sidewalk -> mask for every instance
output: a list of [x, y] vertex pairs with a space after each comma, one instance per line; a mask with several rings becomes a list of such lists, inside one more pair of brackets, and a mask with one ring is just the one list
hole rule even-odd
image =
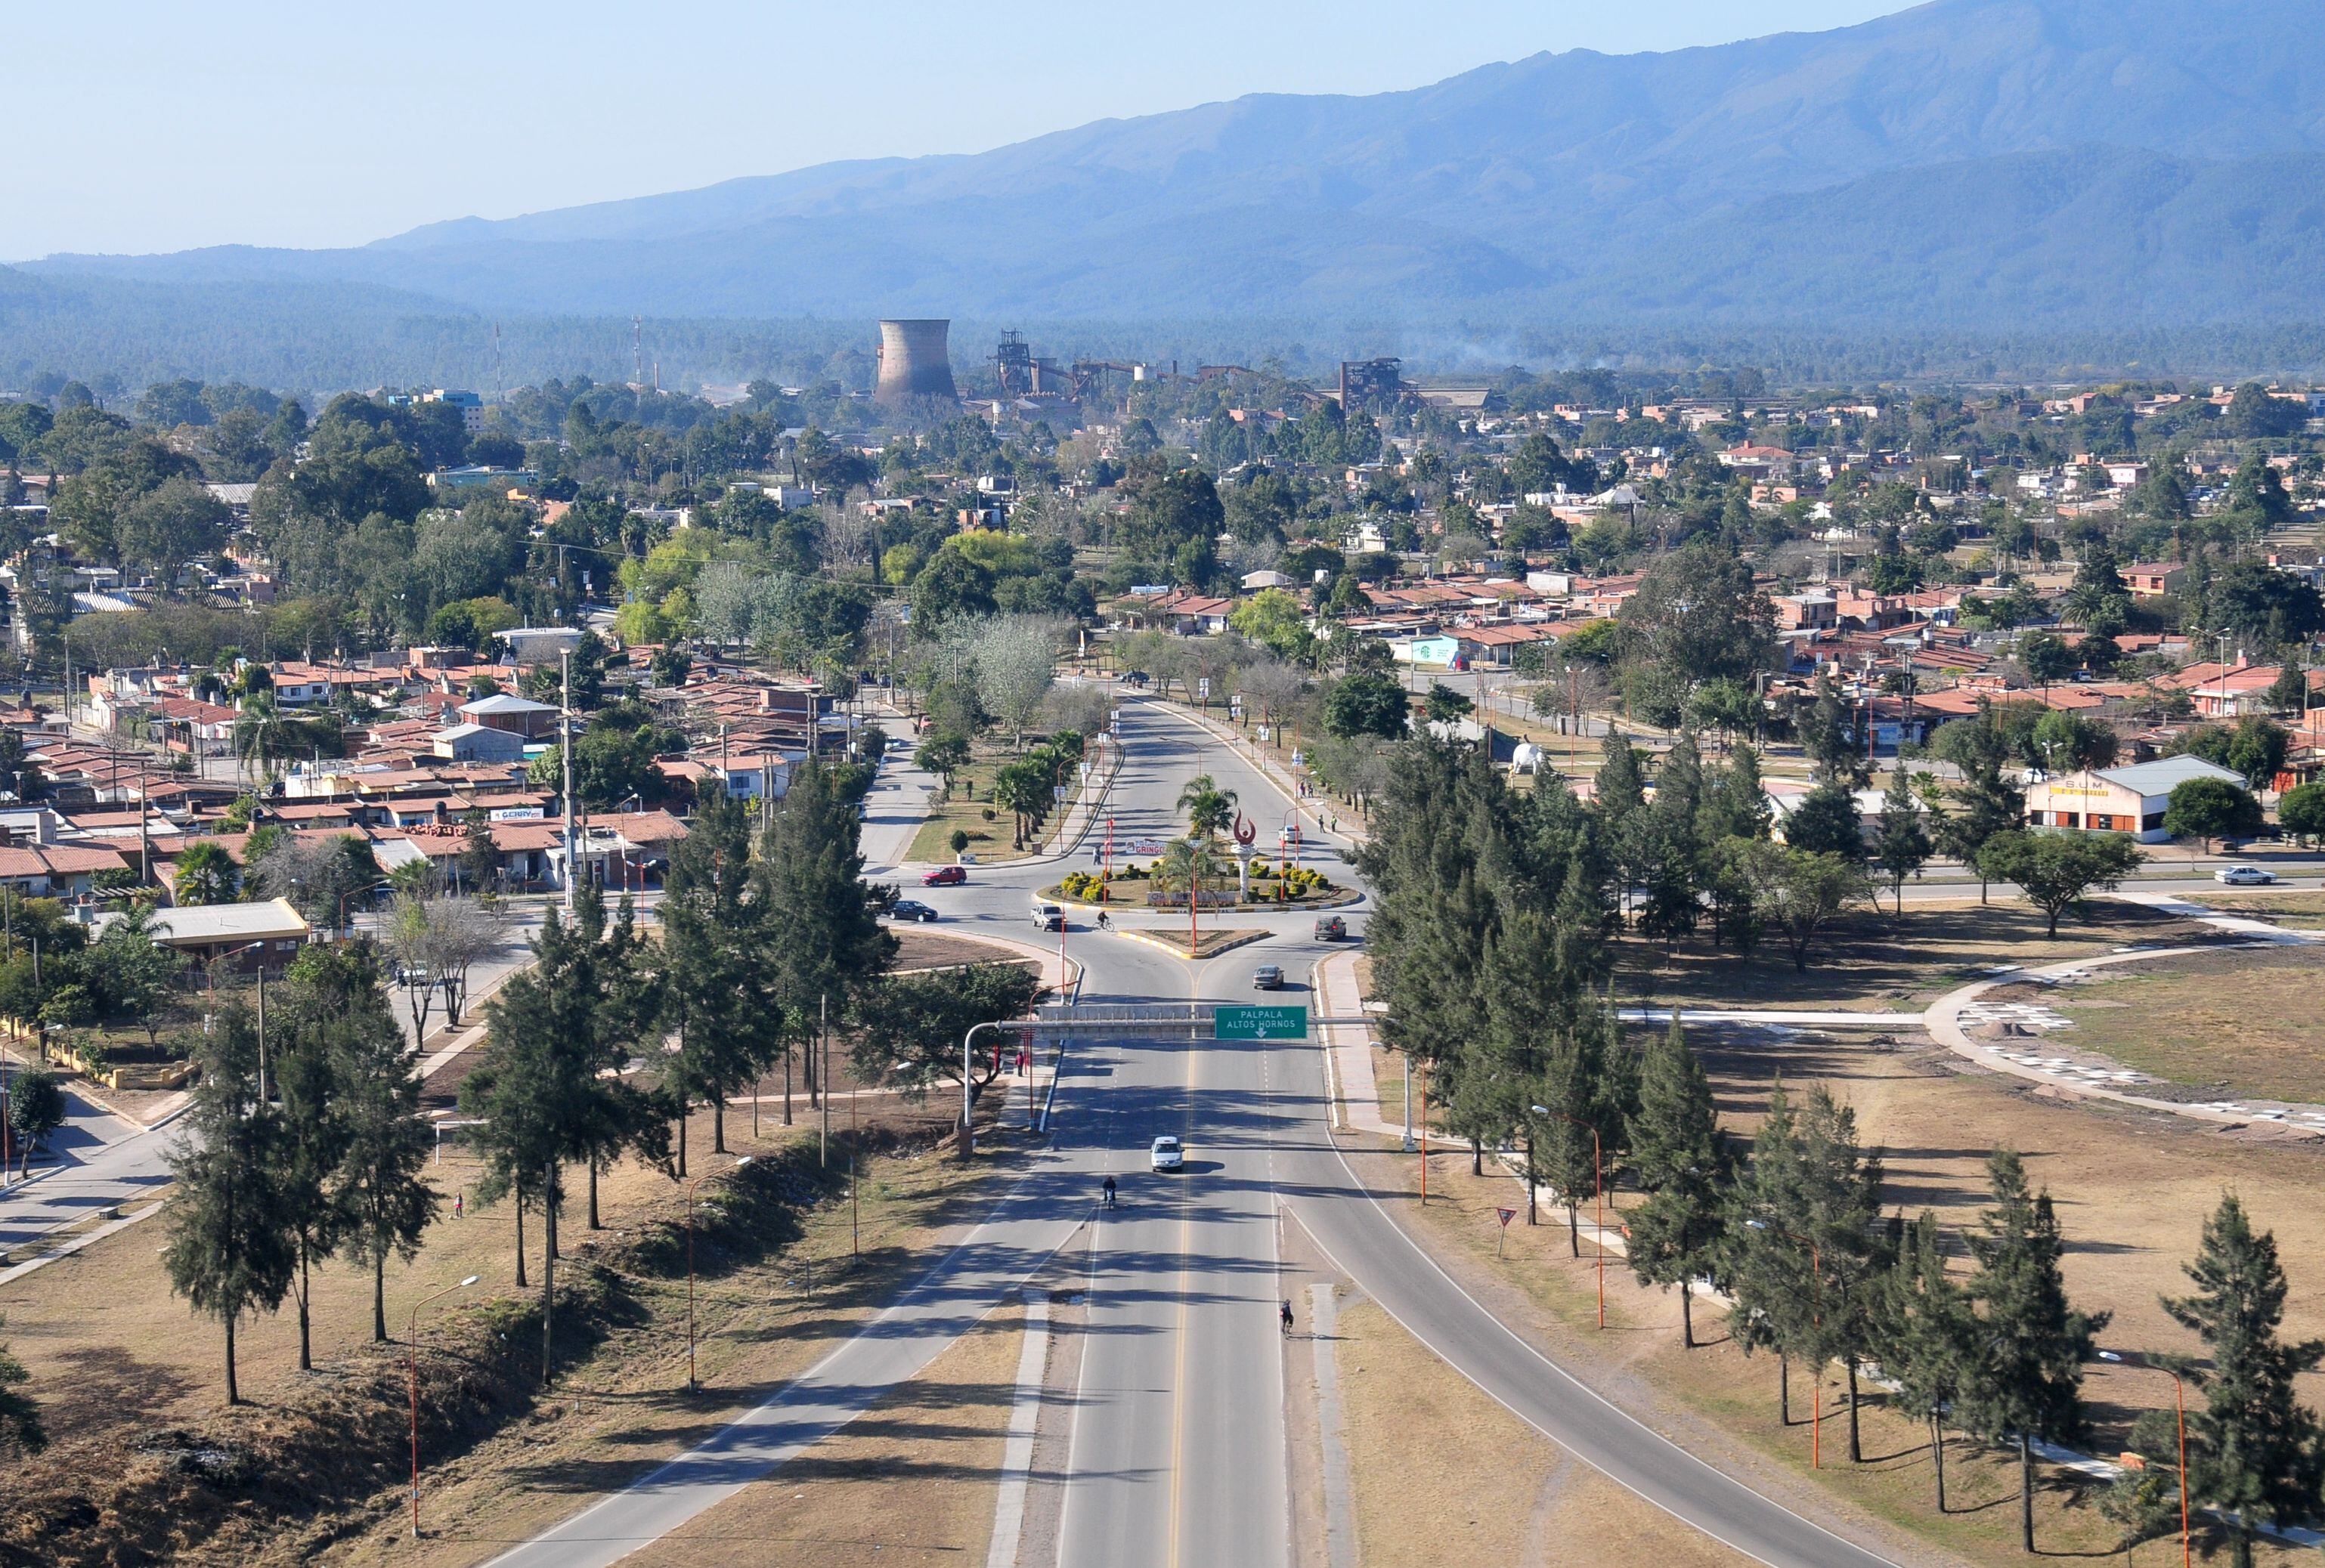
[[[1155, 698], [1148, 699], [1220, 741], [1273, 785], [1303, 817], [1313, 822], [1319, 836], [1337, 838], [1351, 848], [1369, 835], [1364, 814], [1329, 797], [1300, 797], [1299, 783], [1283, 763], [1269, 754], [1269, 751], [1235, 730], [1179, 703]], [[1328, 818], [1339, 824], [1336, 830], [1325, 827]]]
[[[1373, 1029], [1363, 1024], [1322, 1025], [1333, 1124], [1381, 1136], [1403, 1138], [1403, 1128], [1387, 1123], [1379, 1110], [1377, 1077], [1372, 1054]], [[1355, 971], [1358, 952], [1351, 951], [1328, 956], [1314, 966], [1314, 985], [1320, 1016], [1350, 1019], [1363, 1014], [1363, 1005]]]

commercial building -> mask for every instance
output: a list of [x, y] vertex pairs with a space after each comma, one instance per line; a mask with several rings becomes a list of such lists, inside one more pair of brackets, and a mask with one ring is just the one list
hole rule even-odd
[[2193, 756], [2181, 755], [2128, 766], [2067, 773], [2030, 785], [2025, 801], [2030, 826], [2082, 831], [2126, 833], [2146, 844], [2166, 840], [2163, 823], [2172, 790], [2182, 782], [2200, 778], [2217, 779], [2244, 787], [2243, 776]]

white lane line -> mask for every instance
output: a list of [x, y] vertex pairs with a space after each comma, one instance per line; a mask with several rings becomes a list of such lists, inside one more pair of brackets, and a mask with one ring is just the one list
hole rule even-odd
[[[1472, 1307], [1489, 1324], [1538, 1362], [1561, 1384], [1603, 1408], [1616, 1422], [1636, 1430], [1685, 1461], [1745, 1490], [1809, 1531], [1881, 1563], [1892, 1562], [1872, 1548], [1850, 1541], [1725, 1473], [1621, 1408], [1547, 1356], [1481, 1304], [1391, 1217], [1384, 1205], [1366, 1188], [1338, 1144], [1331, 1145], [1355, 1193], [1373, 1208], [1400, 1243]], [[1783, 1568], [1658, 1499], [1569, 1445], [1463, 1366], [1456, 1352], [1435, 1342], [1422, 1328], [1400, 1314], [1377, 1295], [1368, 1291], [1376, 1304], [1403, 1328], [1514, 1416], [1635, 1496], [1751, 1560]], [[1334, 1267], [1362, 1287], [1365, 1281], [1341, 1261], [1312, 1229], [1309, 1234]]]
[[1048, 1342], [1048, 1302], [1045, 1296], [1030, 1294], [1026, 1303], [1024, 1335], [1002, 1462], [1001, 1484], [996, 1501], [994, 1526], [987, 1568], [1016, 1568], [1045, 1370]]
[[[1065, 1471], [1060, 1481], [1061, 1499], [1056, 1544], [1061, 1559], [1066, 1542], [1070, 1539], [1070, 1520], [1078, 1488], [1073, 1484], [1080, 1472], [1079, 1460], [1083, 1431], [1083, 1416], [1090, 1407], [1088, 1387], [1093, 1358], [1091, 1338], [1098, 1309], [1097, 1289], [1101, 1239], [1107, 1222], [1107, 1211], [1102, 1204], [1093, 1213], [1089, 1226], [1087, 1270], [1082, 1301], [1081, 1340]], [[1103, 1154], [1111, 1154], [1116, 1111], [1109, 1097], [1098, 1146]], [[1120, 1061], [1119, 1047], [1101, 1052], [1093, 1059], [1104, 1061], [1111, 1070]]]

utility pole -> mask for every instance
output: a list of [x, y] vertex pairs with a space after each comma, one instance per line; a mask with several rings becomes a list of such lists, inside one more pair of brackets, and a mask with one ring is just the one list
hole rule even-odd
[[578, 872], [578, 853], [575, 834], [571, 744], [570, 650], [561, 650], [560, 654], [561, 700], [560, 705], [560, 733], [563, 786], [563, 839], [565, 853], [565, 870], [562, 905], [567, 917], [572, 916], [575, 900], [574, 885]]

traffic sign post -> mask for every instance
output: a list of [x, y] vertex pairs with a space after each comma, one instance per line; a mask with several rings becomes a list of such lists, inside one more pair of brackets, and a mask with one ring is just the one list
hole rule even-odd
[[1304, 1006], [1218, 1006], [1213, 1015], [1215, 1040], [1286, 1041], [1305, 1040], [1309, 1032], [1308, 1009]]

